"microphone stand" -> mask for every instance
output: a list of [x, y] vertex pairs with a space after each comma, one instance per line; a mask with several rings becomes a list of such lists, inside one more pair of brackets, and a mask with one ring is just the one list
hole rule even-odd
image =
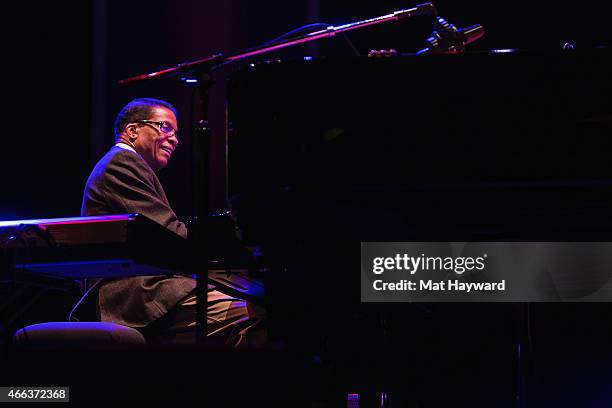
[[203, 72], [198, 81], [199, 93], [202, 109], [201, 118], [196, 126], [194, 134], [193, 151], [195, 171], [193, 175], [194, 199], [194, 208], [197, 212], [197, 221], [188, 231], [188, 239], [190, 244], [191, 264], [191, 272], [196, 278], [196, 343], [201, 344], [205, 342], [207, 331], [207, 312], [208, 262], [209, 257], [206, 236], [209, 224], [208, 215], [210, 164], [211, 129], [209, 125], [208, 109], [209, 103], [209, 91], [214, 82], [211, 75], [207, 72]]
[[196, 276], [196, 341], [203, 344], [206, 339], [206, 326], [208, 267], [208, 254], [206, 237], [208, 216], [209, 163], [211, 130], [208, 125], [209, 90], [212, 83], [212, 72], [216, 69], [235, 62], [325, 38], [329, 38], [341, 33], [371, 26], [418, 16], [437, 15], [433, 3], [423, 3], [411, 8], [399, 10], [385, 15], [338, 26], [330, 26], [325, 29], [254, 48], [228, 56], [217, 54], [195, 61], [178, 64], [177, 66], [146, 74], [142, 74], [118, 81], [119, 85], [126, 85], [146, 80], [170, 76], [195, 77], [199, 79], [200, 93], [202, 104], [201, 119], [195, 133], [194, 154], [195, 158], [194, 185], [196, 189], [193, 208], [196, 209], [198, 222], [189, 230], [190, 256], [190, 272]]

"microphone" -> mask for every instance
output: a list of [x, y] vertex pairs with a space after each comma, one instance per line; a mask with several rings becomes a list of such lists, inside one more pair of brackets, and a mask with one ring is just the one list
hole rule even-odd
[[429, 2], [430, 3], [426, 3], [420, 4], [410, 9], [406, 9], [397, 11], [393, 13], [399, 20], [406, 17], [421, 16], [437, 16], [437, 11], [433, 3]]
[[481, 38], [485, 32], [483, 26], [479, 24], [474, 25], [462, 29], [458, 29], [441, 17], [437, 17], [432, 36], [425, 41], [429, 44], [429, 47], [419, 51], [417, 55], [425, 53], [452, 54], [457, 54], [465, 51], [465, 46]]

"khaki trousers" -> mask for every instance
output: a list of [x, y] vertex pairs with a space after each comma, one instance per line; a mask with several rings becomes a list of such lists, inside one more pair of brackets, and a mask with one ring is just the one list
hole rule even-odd
[[[263, 321], [265, 312], [243, 299], [233, 297], [215, 289], [208, 289], [207, 294], [207, 323], [206, 327], [207, 335], [206, 344], [236, 348], [258, 348], [264, 346], [267, 340], [267, 336]], [[151, 325], [151, 330], [146, 330], [153, 332], [153, 342], [160, 341], [181, 344], [195, 343], [196, 337], [196, 297], [193, 291], [181, 301], [163, 318]]]

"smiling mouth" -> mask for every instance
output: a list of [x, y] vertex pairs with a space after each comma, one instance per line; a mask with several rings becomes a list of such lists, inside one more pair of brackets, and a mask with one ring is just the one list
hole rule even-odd
[[159, 148], [164, 151], [165, 151], [170, 155], [172, 155], [173, 151], [173, 149], [166, 147], [163, 146]]

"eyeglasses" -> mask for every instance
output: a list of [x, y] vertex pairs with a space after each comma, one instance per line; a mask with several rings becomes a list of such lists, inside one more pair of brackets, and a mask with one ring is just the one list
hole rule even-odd
[[140, 123], [152, 125], [157, 125], [160, 131], [166, 135], [170, 136], [174, 136], [178, 138], [178, 132], [169, 122], [163, 121], [138, 120], [137, 123]]

